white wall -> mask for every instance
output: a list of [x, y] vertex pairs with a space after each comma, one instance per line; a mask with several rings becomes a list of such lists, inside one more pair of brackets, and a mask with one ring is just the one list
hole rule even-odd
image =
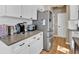
[[0, 24], [4, 24], [11, 25], [16, 25], [17, 23], [26, 22], [28, 23], [26, 24], [32, 24], [32, 21], [31, 20], [21, 19], [17, 18], [5, 17], [0, 17]]

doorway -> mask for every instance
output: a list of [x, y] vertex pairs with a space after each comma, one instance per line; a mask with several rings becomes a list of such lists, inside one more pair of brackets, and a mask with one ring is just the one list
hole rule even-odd
[[64, 7], [53, 7], [53, 22], [54, 34], [53, 32], [54, 36], [58, 37], [62, 37], [67, 38], [67, 17], [66, 6], [62, 6]]
[[67, 25], [66, 17], [67, 19], [66, 14], [67, 13], [58, 13], [57, 16], [57, 36], [62, 37], [67, 37], [67, 28], [66, 23]]

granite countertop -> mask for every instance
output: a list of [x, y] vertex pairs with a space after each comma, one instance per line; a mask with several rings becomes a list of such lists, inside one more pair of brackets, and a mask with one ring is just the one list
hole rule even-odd
[[78, 46], [79, 46], [79, 37], [73, 37], [73, 39]]
[[25, 34], [20, 33], [22, 34], [16, 34], [8, 36], [5, 37], [0, 39], [1, 41], [5, 43], [5, 44], [9, 46], [13, 44], [23, 40], [28, 38], [41, 32], [42, 31], [35, 30], [37, 31], [25, 32]]

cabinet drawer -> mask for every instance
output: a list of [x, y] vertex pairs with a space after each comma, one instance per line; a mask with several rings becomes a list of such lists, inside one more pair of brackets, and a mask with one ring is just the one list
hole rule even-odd
[[42, 36], [43, 36], [43, 32], [41, 32], [37, 35]]
[[43, 32], [39, 33], [31, 37], [30, 36], [29, 42], [32, 42], [38, 40], [39, 37], [43, 36]]
[[29, 43], [29, 41], [27, 41], [26, 39], [24, 40], [12, 45], [11, 48], [13, 53], [19, 53], [23, 50], [24, 50], [25, 47], [28, 47], [26, 45], [30, 44]]
[[35, 41], [39, 38], [37, 37], [39, 36], [35, 35], [31, 37], [30, 37], [29, 41], [30, 43]]

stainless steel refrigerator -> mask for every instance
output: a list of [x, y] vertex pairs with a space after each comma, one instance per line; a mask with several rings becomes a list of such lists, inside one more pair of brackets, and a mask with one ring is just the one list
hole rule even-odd
[[51, 41], [53, 37], [53, 26], [52, 13], [51, 11], [42, 11], [44, 12], [40, 11], [37, 11], [37, 29], [43, 31], [43, 49], [47, 51], [50, 50], [51, 46]]

